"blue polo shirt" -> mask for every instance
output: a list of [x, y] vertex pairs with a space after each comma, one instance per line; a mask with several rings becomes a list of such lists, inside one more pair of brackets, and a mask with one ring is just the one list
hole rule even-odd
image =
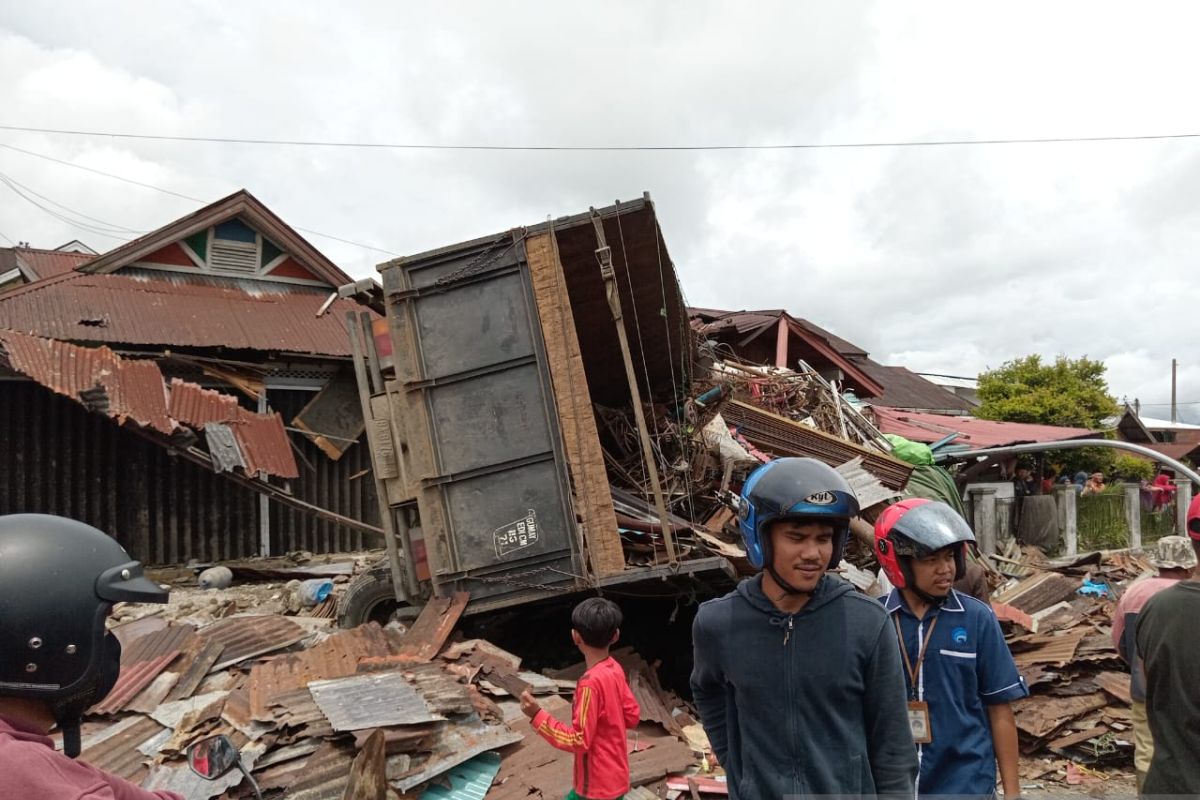
[[1011, 702], [1030, 694], [1017, 670], [992, 608], [974, 598], [953, 591], [942, 607], [930, 609], [923, 620], [918, 620], [907, 607], [899, 590], [894, 589], [884, 600], [885, 609], [898, 621], [911, 664], [915, 667], [923, 640], [933, 620], [937, 618], [915, 690], [907, 673], [905, 677], [911, 698], [928, 703], [932, 743], [917, 746], [920, 765], [917, 789], [919, 795], [949, 795], [994, 797], [996, 782], [996, 764], [987, 706]]

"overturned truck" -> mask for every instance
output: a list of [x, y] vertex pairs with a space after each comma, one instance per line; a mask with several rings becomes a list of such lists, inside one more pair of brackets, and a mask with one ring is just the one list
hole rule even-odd
[[[680, 520], [667, 512], [643, 406], [677, 407], [685, 399], [696, 352], [680, 288], [649, 197], [382, 263], [383, 320], [347, 319], [390, 557], [349, 585], [338, 614], [343, 626], [413, 611], [432, 598], [469, 593], [468, 614], [616, 584], [669, 583], [682, 591], [697, 581], [734, 575], [731, 564], [698, 548], [678, 548], [672, 537]], [[628, 408], [638, 428], [650, 484], [645, 502], [611, 490], [596, 409]], [[650, 563], [627, 564], [621, 529], [632, 526], [653, 533], [660, 543]]]

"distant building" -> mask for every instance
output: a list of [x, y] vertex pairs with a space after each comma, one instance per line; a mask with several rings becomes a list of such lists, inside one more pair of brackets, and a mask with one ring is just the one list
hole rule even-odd
[[967, 415], [978, 405], [901, 366], [886, 366], [872, 360], [866, 350], [807, 320], [795, 317], [784, 310], [732, 311], [692, 307], [689, 311], [693, 329], [717, 346], [718, 355], [725, 352], [748, 363], [796, 369], [802, 360], [827, 380], [837, 382], [840, 389], [850, 391], [868, 404], [906, 410], [952, 415]]

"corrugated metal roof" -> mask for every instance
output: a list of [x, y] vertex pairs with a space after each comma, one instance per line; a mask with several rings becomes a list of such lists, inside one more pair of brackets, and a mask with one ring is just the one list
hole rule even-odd
[[151, 659], [122, 666], [118, 680], [112, 691], [99, 703], [90, 709], [88, 713], [100, 715], [115, 713], [121, 709], [144, 689], [173, 661], [180, 655], [178, 650]]
[[22, 264], [35, 274], [39, 280], [45, 279], [73, 271], [78, 267], [96, 258], [93, 254], [31, 248], [14, 248], [13, 251]]
[[348, 782], [351, 768], [355, 755], [354, 747], [334, 742], [326, 742], [320, 749], [306, 760], [300, 779], [285, 787], [289, 800], [341, 800], [345, 788]]
[[[234, 419], [229, 423], [246, 473], [253, 476], [263, 472], [285, 478], [296, 478], [300, 474], [279, 413], [259, 414], [239, 408], [232, 410], [230, 404], [236, 405], [237, 399], [173, 378], [169, 394], [158, 365], [150, 360], [123, 359], [107, 347], [92, 348], [0, 328], [0, 357], [13, 369], [40, 384], [122, 424], [130, 421], [168, 436], [179, 428], [179, 421], [201, 430], [218, 408]], [[176, 405], [189, 419], [174, 418], [170, 409]]]
[[407, 792], [425, 782], [483, 753], [522, 741], [526, 736], [501, 725], [490, 725], [479, 722], [474, 724], [462, 723], [445, 728], [433, 754], [417, 766], [411, 774], [389, 781], [393, 786], [403, 792]]
[[[166, 698], [170, 702], [190, 698], [200, 685], [219, 657], [224, 648], [222, 642], [209, 640], [202, 643], [197, 652], [189, 653], [186, 670], [181, 674], [175, 686]], [[203, 641], [197, 637], [197, 642]]]
[[0, 297], [0, 327], [56, 339], [150, 346], [205, 348], [212, 347], [344, 357], [351, 355], [344, 317], [347, 310], [362, 311], [366, 308], [350, 300], [338, 299], [322, 317], [315, 314], [328, 298], [330, 290], [282, 284], [218, 279], [165, 272], [98, 274], [69, 273], [13, 290]]
[[1035, 648], [1024, 652], [1013, 653], [1014, 662], [1019, 666], [1026, 666], [1034, 664], [1042, 664], [1061, 667], [1071, 663], [1081, 642], [1088, 632], [1085, 628], [1065, 632], [1058, 635], [1042, 637], [1040, 640], [1035, 637], [1038, 644]]
[[123, 360], [107, 347], [86, 348], [59, 341], [0, 330], [0, 345], [11, 368], [29, 377], [48, 388], [101, 412], [123, 424], [128, 420], [168, 435], [174, 428], [166, 412], [166, 390], [157, 366], [152, 362]]
[[335, 730], [340, 732], [435, 721], [444, 718], [432, 711], [420, 692], [399, 674], [394, 672], [363, 675], [331, 680], [310, 682], [308, 688], [314, 699]]
[[194, 626], [186, 624], [172, 624], [165, 628], [136, 638], [127, 646], [123, 648], [121, 660], [123, 666], [153, 659], [172, 652], [177, 653], [189, 648], [192, 644], [195, 634]]
[[1031, 442], [1058, 441], [1089, 437], [1093, 433], [1087, 429], [985, 420], [964, 416], [952, 416], [899, 410], [882, 406], [871, 406], [881, 432], [899, 435], [914, 441], [929, 443], [937, 442], [951, 434], [959, 434], [953, 443], [979, 448]]
[[273, 615], [248, 615], [232, 617], [218, 621], [202, 629], [199, 634], [204, 640], [220, 642], [224, 648], [218, 661], [210, 671], [217, 671], [250, 658], [287, 647], [304, 639], [307, 633], [300, 625], [284, 617]]
[[355, 675], [360, 658], [389, 655], [390, 649], [384, 631], [376, 624], [372, 623], [350, 630], [336, 633], [317, 645], [299, 653], [256, 664], [252, 667], [249, 678], [250, 705], [252, 718], [259, 720], [270, 720], [274, 718], [271, 708], [277, 698], [297, 689], [302, 689], [315, 680], [325, 680]]
[[902, 366], [886, 366], [877, 363], [868, 358], [859, 358], [852, 360], [856, 365], [883, 387], [883, 393], [871, 399], [872, 403], [892, 408], [921, 410], [935, 412], [970, 412], [974, 410], [974, 404]]
[[85, 742], [79, 760], [136, 784], [147, 774], [146, 759], [138, 748], [168, 730], [152, 719], [141, 716], [133, 716], [110, 727]]
[[480, 755], [450, 770], [444, 779], [448, 785], [436, 784], [429, 787], [422, 793], [423, 800], [484, 800], [500, 768], [501, 756], [491, 751]]

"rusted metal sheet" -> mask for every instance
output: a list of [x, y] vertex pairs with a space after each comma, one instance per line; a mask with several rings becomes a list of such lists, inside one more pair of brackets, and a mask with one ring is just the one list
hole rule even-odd
[[1019, 643], [1020, 647], [1031, 647], [1027, 650], [1018, 650], [1017, 646], [1012, 647], [1014, 660], [1018, 666], [1028, 666], [1034, 664], [1043, 664], [1055, 666], [1064, 666], [1072, 661], [1080, 643], [1088, 633], [1088, 629], [1077, 629], [1056, 635], [1036, 636], [1025, 639]]
[[273, 699], [290, 691], [306, 687], [311, 681], [331, 679], [355, 675], [360, 659], [388, 655], [390, 648], [384, 631], [374, 622], [351, 630], [336, 633], [317, 645], [301, 652], [257, 664], [252, 667], [249, 679], [250, 707], [253, 718], [259, 720], [273, 719], [271, 708]]
[[[508, 724], [509, 729], [524, 738], [520, 744], [504, 752], [500, 771], [488, 796], [490, 800], [524, 800], [532, 796], [551, 796], [562, 787], [571, 785], [573, 766], [571, 754], [555, 749], [532, 731], [527, 719], [522, 715]], [[561, 698], [551, 696], [541, 706], [559, 720], [570, 720], [571, 705]]]
[[416, 687], [434, 712], [441, 715], [469, 715], [474, 709], [466, 684], [460, 680], [458, 676], [446, 671], [439, 663], [412, 665], [403, 671], [405, 678]]
[[169, 437], [179, 426], [177, 420], [201, 431], [207, 422], [230, 423], [248, 475], [256, 475], [260, 471], [286, 478], [295, 478], [299, 473], [279, 414], [258, 414], [241, 409], [234, 397], [173, 378], [169, 397], [160, 369], [154, 361], [123, 359], [107, 347], [83, 347], [62, 341], [0, 330], [0, 358], [13, 370], [123, 425], [127, 421]]
[[399, 655], [418, 661], [429, 661], [442, 649], [464, 611], [469, 600], [469, 594], [465, 592], [457, 592], [451, 597], [430, 599], [404, 638]]
[[179, 650], [147, 660], [129, 664], [122, 667], [117, 683], [112, 690], [102, 701], [91, 708], [89, 713], [102, 715], [114, 713], [120, 710], [144, 689], [173, 661], [179, 656]]
[[1081, 696], [1063, 698], [1043, 696], [1025, 698], [1017, 701], [1013, 705], [1018, 729], [1035, 739], [1043, 739], [1053, 734], [1068, 723], [1098, 709], [1105, 707], [1110, 702], [1107, 695], [1101, 691]]
[[33, 248], [15, 248], [11, 251], [22, 264], [35, 274], [36, 279], [42, 280], [73, 271], [78, 267], [94, 259], [96, 256], [90, 253], [84, 253]]
[[121, 661], [123, 666], [157, 658], [169, 653], [178, 653], [188, 649], [194, 643], [195, 627], [187, 624], [172, 624], [165, 628], [136, 638], [127, 647], [123, 648]]
[[[525, 736], [504, 726], [496, 725], [461, 723], [444, 728], [440, 740], [433, 753], [422, 759], [409, 759], [409, 769], [394, 777], [389, 764], [389, 782], [402, 792], [407, 792], [422, 784], [479, 755], [522, 741]], [[400, 760], [408, 756], [399, 756]]]
[[643, 784], [658, 780], [671, 773], [684, 771], [697, 762], [697, 758], [693, 754], [690, 745], [673, 738], [656, 740], [655, 746], [630, 754], [630, 780], [633, 785]]
[[276, 721], [281, 727], [302, 730], [305, 736], [333, 736], [334, 730], [306, 687], [279, 695], [272, 700], [272, 710]]
[[1132, 704], [1131, 691], [1131, 679], [1129, 673], [1103, 672], [1094, 677], [1093, 681], [1103, 690], [1122, 702], [1128, 704]]
[[301, 626], [286, 618], [273, 615], [233, 616], [203, 628], [199, 634], [206, 642], [215, 641], [223, 645], [223, 652], [210, 671], [217, 671], [250, 658], [279, 650], [299, 642], [307, 635]]
[[134, 716], [115, 724], [97, 736], [85, 741], [79, 760], [136, 784], [141, 782], [149, 771], [145, 764], [147, 758], [138, 750], [142, 745], [167, 730], [149, 717]]
[[1081, 580], [1054, 572], [1041, 572], [1023, 580], [1015, 586], [1000, 593], [993, 599], [1012, 606], [1028, 614], [1033, 615], [1062, 601], [1073, 597], [1081, 584]]
[[876, 477], [888, 488], [898, 490], [904, 488], [914, 467], [897, 459], [821, 432], [775, 414], [738, 401], [732, 401], [722, 406], [721, 413], [728, 424], [735, 427], [753, 445], [778, 457], [799, 456], [816, 458], [835, 468], [861, 456], [863, 468]]
[[441, 716], [433, 712], [420, 692], [399, 674], [395, 672], [363, 675], [331, 680], [310, 682], [308, 688], [317, 704], [336, 732], [349, 731], [396, 725], [416, 724], [440, 720]]
[[129, 702], [125, 704], [124, 710], [143, 714], [147, 714], [156, 709], [166, 698], [177, 682], [179, 677], [178, 673], [165, 671], [155, 677], [153, 681]]
[[265, 782], [260, 786], [264, 790], [271, 788], [279, 788], [286, 789], [289, 800], [341, 800], [356, 752], [352, 746], [328, 742], [324, 746], [305, 761], [297, 779], [289, 781], [286, 776], [284, 782], [274, 781], [270, 783]]
[[166, 412], [165, 393], [161, 373], [154, 362], [124, 360], [107, 347], [89, 348], [7, 330], [0, 330], [0, 346], [10, 368], [61, 394], [124, 424], [127, 420], [169, 436], [174, 427]]
[[281, 417], [278, 413], [258, 414], [243, 408], [235, 397], [174, 378], [171, 382], [169, 411], [172, 417], [194, 428], [203, 430], [210, 422], [228, 426], [237, 444], [247, 474], [255, 475], [261, 472], [286, 478], [296, 478], [299, 473]]
[[344, 323], [345, 311], [364, 311], [363, 305], [338, 298], [322, 317], [315, 314], [329, 298], [330, 289], [151, 271], [126, 271], [116, 274], [92, 275], [71, 273], [16, 289], [0, 297], [0, 328], [26, 331], [51, 338], [109, 343], [187, 347], [220, 347], [236, 350], [283, 352], [343, 357], [351, 355]]
[[175, 701], [190, 698], [195, 692], [218, 659], [224, 648], [224, 644], [219, 641], [211, 640], [202, 642], [197, 636], [197, 643], [201, 643], [197, 652], [188, 652], [190, 657], [187, 663], [186, 669], [180, 676], [175, 686], [167, 697], [166, 701]]

